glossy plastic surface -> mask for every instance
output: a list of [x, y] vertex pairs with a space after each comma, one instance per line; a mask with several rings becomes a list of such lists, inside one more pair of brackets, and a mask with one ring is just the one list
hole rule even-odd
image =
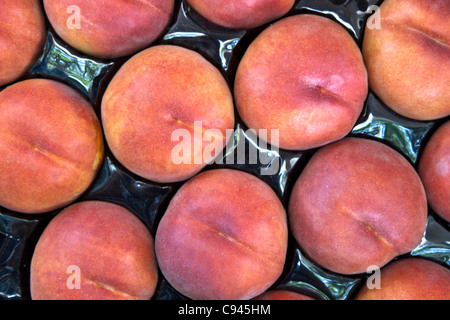
[[[250, 43], [268, 25], [252, 30], [233, 30], [214, 25], [197, 14], [183, 1], [177, 2], [173, 20], [164, 34], [155, 44], [170, 44], [182, 46], [198, 51], [218, 68], [232, 87], [234, 74], [240, 59]], [[207, 166], [205, 170], [228, 167], [251, 172], [272, 186], [286, 207], [292, 185], [315, 150], [300, 152], [281, 150], [276, 151], [259, 143], [254, 134], [245, 127], [236, 112], [236, 126], [234, 136], [225, 150], [222, 160]], [[183, 182], [164, 185], [145, 180], [129, 172], [106, 150], [105, 160], [93, 185], [78, 201], [93, 199], [109, 201], [123, 205], [141, 218], [154, 235], [159, 221], [172, 196]], [[46, 225], [57, 212], [53, 212], [37, 215], [27, 215], [0, 208], [0, 299], [30, 299], [29, 286], [29, 268], [34, 246]], [[24, 78], [40, 77], [56, 79], [75, 87], [88, 97], [99, 115], [101, 97], [108, 82], [128, 57], [108, 62], [81, 55], [66, 44], [49, 28], [47, 42], [41, 57]], [[363, 112], [350, 135], [364, 137], [381, 141], [399, 151], [417, 168], [417, 161], [428, 138], [445, 119], [427, 122], [415, 121], [399, 116], [385, 106], [373, 93], [369, 92]], [[350, 299], [357, 288], [365, 282], [367, 274], [345, 276], [326, 271], [305, 256], [291, 236], [284, 273], [272, 288], [283, 288], [308, 294], [318, 299]], [[288, 15], [307, 13], [318, 14], [337, 21], [352, 35], [357, 43], [361, 44], [365, 23], [372, 12], [369, 6], [378, 5], [381, 1], [367, 0], [299, 0]], [[430, 210], [427, 230], [422, 242], [410, 255], [429, 258], [450, 267], [450, 226]], [[153, 299], [186, 299], [178, 293], [162, 278]]]

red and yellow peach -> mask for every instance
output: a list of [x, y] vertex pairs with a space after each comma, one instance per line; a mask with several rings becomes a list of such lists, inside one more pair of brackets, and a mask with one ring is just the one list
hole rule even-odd
[[386, 0], [381, 3], [378, 15], [380, 19], [378, 28], [366, 27], [363, 42], [362, 50], [368, 72], [369, 86], [380, 99], [389, 107], [400, 115], [417, 120], [433, 120], [450, 115], [450, 97], [449, 84], [450, 64], [450, 25], [447, 20], [450, 15], [450, 1], [404, 0]]
[[188, 181], [180, 188], [171, 201], [158, 226], [155, 239], [155, 247], [158, 264], [166, 280], [180, 293], [190, 298], [199, 300], [250, 299], [266, 291], [280, 276], [283, 270], [286, 256], [288, 235], [286, 214], [283, 206], [276, 194], [267, 184], [255, 176], [241, 171], [229, 169], [215, 169], [203, 172]]
[[441, 217], [450, 222], [450, 121], [447, 121], [438, 128], [433, 134], [430, 139], [425, 145], [422, 155], [420, 156], [418, 170], [424, 186], [430, 207]]
[[2, 0], [0, 6], [0, 86], [12, 83], [17, 80], [27, 72], [37, 60], [43, 49], [46, 36], [46, 26], [44, 14], [39, 0], [25, 0], [21, 1], [11, 0]]
[[201, 15], [210, 21], [224, 27], [236, 29], [249, 29], [261, 26], [284, 16], [294, 6], [295, 0], [224, 0], [214, 1], [213, 5], [208, 0], [187, 0], [188, 3]]
[[391, 263], [381, 270], [380, 277], [380, 289], [370, 288], [364, 285], [357, 294], [355, 300], [450, 300], [450, 270], [446, 267], [436, 262], [422, 258], [405, 258]]
[[42, 213], [60, 208], [72, 202], [84, 193], [92, 183], [102, 162], [104, 149], [102, 128], [95, 112], [88, 100], [77, 91], [66, 85], [53, 80], [41, 79], [33, 79], [15, 83], [0, 92], [0, 160], [0, 205], [12, 210], [25, 213]]
[[291, 229], [301, 249], [314, 261], [326, 269], [343, 274], [355, 274], [367, 272], [367, 268], [374, 265], [381, 267], [399, 255], [410, 252], [422, 242], [427, 222], [427, 201], [422, 183], [414, 168], [404, 156], [381, 142], [362, 138], [348, 137], [319, 149], [311, 158], [295, 183], [289, 202], [289, 214]]
[[[232, 94], [226, 81], [218, 69], [198, 53], [185, 48], [169, 45], [158, 45], [140, 52], [125, 63], [111, 81], [103, 97], [101, 109], [103, 125], [107, 142], [116, 159], [129, 170], [140, 176], [153, 181], [167, 183], [185, 180], [197, 173], [215, 158], [224, 148], [231, 135], [226, 130], [234, 130], [234, 107]], [[182, 161], [177, 161], [178, 153], [182, 154]], [[180, 150], [176, 149], [180, 144], [185, 146]], [[186, 136], [175, 134], [178, 132], [184, 133]], [[208, 148], [214, 152], [207, 152]]]
[[281, 290], [270, 290], [254, 298], [254, 300], [316, 300], [311, 297], [294, 291], [279, 289]]
[[83, 53], [97, 57], [110, 59], [130, 55], [143, 49], [155, 41], [163, 32], [171, 20], [174, 8], [174, 0], [155, 0], [133, 1], [118, 0], [114, 1], [66, 0], [55, 1], [44, 0], [44, 5], [47, 16], [53, 28], [60, 37], [70, 45]]
[[154, 251], [154, 241], [148, 229], [135, 215], [123, 207], [112, 203], [97, 201], [84, 201], [71, 205], [56, 215], [45, 229], [36, 246], [32, 258], [30, 272], [31, 297], [35, 300], [146, 300], [152, 297], [156, 288], [158, 277], [158, 271]]
[[[367, 75], [361, 53], [355, 41], [345, 29], [337, 23], [329, 19], [311, 14], [300, 14], [282, 19], [267, 28], [251, 43], [238, 66], [234, 89], [237, 110], [245, 124], [256, 131], [267, 130], [269, 142], [284, 149], [301, 150], [316, 148], [344, 137], [351, 131], [361, 112], [368, 92]], [[272, 140], [271, 135], [272, 130], [279, 130], [279, 141]]]

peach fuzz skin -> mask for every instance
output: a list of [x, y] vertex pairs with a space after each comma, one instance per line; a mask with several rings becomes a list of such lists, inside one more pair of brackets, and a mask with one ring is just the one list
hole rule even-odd
[[430, 139], [426, 144], [422, 154], [420, 157], [418, 171], [424, 185], [430, 207], [440, 216], [448, 222], [450, 222], [450, 136], [450, 120], [445, 121], [433, 134]]
[[43, 49], [46, 36], [46, 25], [43, 10], [39, 0], [24, 0], [20, 1], [14, 0], [2, 0], [0, 6], [0, 86], [12, 83], [17, 80], [27, 72], [37, 60]]
[[[54, 217], [41, 235], [32, 257], [30, 273], [31, 295], [33, 300], [148, 300], [153, 296], [158, 278], [158, 272], [154, 252], [154, 241], [146, 226], [128, 210], [118, 205], [100, 201], [84, 201], [69, 206]], [[76, 284], [77, 276], [80, 282], [78, 288], [68, 288]], [[79, 271], [74, 271], [68, 266], [77, 266]]]
[[254, 298], [253, 300], [315, 300], [313, 298], [303, 294], [298, 293], [293, 291], [283, 290], [279, 289], [281, 290], [270, 290]]
[[102, 129], [98, 119], [90, 103], [79, 92], [64, 84], [52, 80], [42, 79], [33, 79], [15, 83], [0, 92], [0, 173], [0, 205], [12, 210], [24, 213], [42, 213], [60, 208], [70, 203], [83, 194], [93, 181], [102, 162], [104, 150]]
[[328, 270], [343, 274], [355, 274], [367, 272], [368, 267], [374, 265], [381, 267], [399, 255], [407, 253], [419, 245], [424, 235], [427, 221], [427, 201], [423, 186], [417, 173], [409, 162], [401, 154], [378, 141], [348, 137], [320, 149], [314, 154], [295, 183], [289, 202], [289, 217], [293, 234], [302, 250], [316, 262]]
[[[176, 46], [161, 45], [149, 48], [134, 56], [124, 64], [111, 81], [103, 97], [101, 109], [104, 131], [109, 147], [119, 162], [129, 170], [142, 177], [157, 182], [171, 183], [188, 179], [205, 167], [217, 155], [213, 152], [209, 153], [204, 149], [213, 145], [217, 148], [211, 148], [218, 152], [223, 150], [228, 140], [227, 129], [234, 130], [234, 106], [231, 92], [220, 71], [199, 54], [191, 50]], [[184, 139], [173, 135], [178, 128], [189, 135], [190, 141], [187, 147], [191, 152], [191, 159], [182, 163], [176, 163], [172, 152]], [[195, 131], [201, 131], [195, 128], [195, 122], [201, 122], [202, 131], [199, 138]], [[215, 131], [213, 135], [207, 134], [210, 129]]]
[[284, 267], [288, 235], [286, 214], [281, 202], [273, 190], [261, 180], [254, 176], [237, 170], [225, 169], [207, 170], [191, 179], [182, 186], [171, 201], [158, 226], [155, 239], [155, 247], [158, 264], [165, 278], [174, 288], [184, 295], [196, 300], [250, 299], [266, 291], [280, 276]]
[[367, 75], [361, 53], [356, 43], [347, 31], [337, 23], [327, 18], [309, 14], [300, 14], [282, 19], [265, 29], [250, 45], [238, 66], [234, 89], [237, 110], [246, 125], [254, 130], [267, 129], [269, 142], [276, 145], [277, 141], [271, 141], [271, 129], [279, 129], [279, 147], [283, 149], [296, 150], [304, 150], [318, 147], [337, 140], [347, 135], [355, 124], [362, 110], [368, 92]]
[[362, 50], [368, 71], [369, 85], [376, 95], [389, 107], [402, 116], [418, 120], [434, 120], [450, 115], [450, 94], [449, 85], [450, 63], [450, 25], [448, 21], [450, 14], [450, 1], [404, 0], [385, 0], [380, 7], [380, 28], [366, 28], [364, 37]]
[[368, 289], [365, 285], [356, 295], [355, 300], [450, 300], [450, 270], [446, 267], [435, 262], [421, 258], [406, 258], [393, 262], [381, 269], [380, 278], [381, 280], [380, 289]]
[[[163, 32], [172, 18], [174, 7], [174, 0], [154, 0], [132, 1], [121, 0], [109, 1], [75, 0], [44, 0], [45, 11], [53, 28], [60, 37], [74, 48], [86, 54], [96, 57], [108, 59], [121, 57], [133, 54], [153, 43]], [[79, 22], [79, 28], [74, 23]]]
[[273, 21], [285, 15], [294, 6], [295, 0], [221, 0], [217, 1], [203, 0], [187, 0], [188, 3], [201, 15], [212, 22], [221, 26], [234, 29], [251, 29]]

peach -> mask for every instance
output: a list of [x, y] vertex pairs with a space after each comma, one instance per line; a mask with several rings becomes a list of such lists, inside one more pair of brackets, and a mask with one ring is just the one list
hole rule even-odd
[[33, 253], [30, 270], [30, 285], [32, 300], [141, 300], [150, 299], [154, 294], [158, 278], [158, 271], [154, 251], [154, 241], [148, 229], [135, 215], [123, 207], [115, 204], [101, 201], [84, 201], [69, 206], [54, 217], [41, 235]]
[[187, 0], [188, 4], [194, 8], [198, 13], [210, 21], [218, 25], [229, 28], [238, 29], [249, 29], [261, 26], [280, 18], [290, 11], [296, 0], [248, 0], [244, 1], [240, 0], [221, 0], [217, 1], [199, 0]]
[[46, 36], [46, 25], [43, 11], [39, 0], [25, 0], [21, 1], [11, 0], [2, 0], [0, 6], [0, 86], [11, 83], [17, 80], [27, 72], [37, 60], [43, 49]]
[[370, 28], [366, 26], [362, 49], [368, 72], [369, 86], [380, 99], [389, 107], [400, 115], [417, 120], [433, 120], [450, 115], [450, 92], [448, 88], [450, 69], [450, 25], [447, 20], [450, 15], [450, 1], [404, 0], [387, 0], [381, 3], [379, 15], [380, 19], [380, 28]]
[[276, 281], [283, 271], [286, 256], [288, 232], [286, 214], [283, 206], [276, 194], [266, 183], [251, 174], [232, 169], [216, 169], [203, 172], [186, 182], [173, 197], [157, 228], [155, 239], [155, 247], [158, 264], [166, 280], [180, 293], [190, 298], [202, 300], [241, 299], [250, 299], [264, 292]]
[[215, 158], [224, 148], [234, 127], [234, 107], [232, 94], [227, 83], [219, 70], [198, 53], [182, 47], [168, 45], [152, 46], [134, 56], [125, 63], [111, 81], [104, 95], [101, 107], [102, 119], [107, 143], [118, 161], [129, 170], [140, 176], [153, 181], [166, 183], [185, 180], [197, 173]]
[[[337, 23], [327, 18], [309, 14], [301, 14], [282, 19], [266, 29], [251, 43], [238, 66], [235, 82], [235, 94], [236, 106], [239, 114], [247, 126], [258, 131], [267, 129], [269, 142], [284, 149], [303, 150], [318, 147], [337, 140], [347, 135], [355, 124], [362, 110], [368, 91], [367, 76], [361, 53], [356, 43], [347, 31]], [[278, 130], [279, 141], [272, 139], [271, 130]]]
[[132, 1], [121, 0], [111, 1], [69, 0], [44, 0], [45, 10], [51, 25], [58, 35], [71, 46], [85, 54], [108, 59], [121, 57], [136, 53], [154, 42], [162, 33], [169, 24], [173, 14], [174, 6], [174, 0], [154, 0]]
[[283, 290], [279, 289], [281, 290], [270, 290], [254, 298], [254, 300], [314, 300], [313, 298], [303, 294], [292, 291], [287, 290]]
[[411, 251], [419, 245], [424, 235], [427, 222], [427, 200], [421, 180], [412, 165], [400, 153], [380, 142], [363, 138], [348, 137], [321, 148], [313, 155], [295, 183], [289, 201], [289, 217], [293, 234], [300, 247], [312, 260], [328, 270], [343, 274], [354, 274], [366, 272], [368, 267], [373, 265], [381, 267], [397, 256]]
[[430, 139], [426, 144], [422, 154], [420, 158], [418, 170], [427, 195], [429, 205], [436, 213], [450, 223], [450, 136], [450, 120], [445, 121], [433, 134]]
[[436, 262], [422, 258], [405, 258], [393, 262], [381, 270], [380, 277], [380, 289], [370, 289], [366, 286], [362, 287], [355, 297], [356, 300], [450, 300], [450, 270], [446, 267]]
[[52, 80], [42, 79], [32, 79], [15, 83], [0, 92], [0, 163], [0, 205], [12, 210], [25, 213], [42, 213], [60, 208], [72, 202], [83, 194], [93, 181], [102, 162], [104, 149], [102, 130], [98, 119], [90, 103], [77, 91], [66, 85]]

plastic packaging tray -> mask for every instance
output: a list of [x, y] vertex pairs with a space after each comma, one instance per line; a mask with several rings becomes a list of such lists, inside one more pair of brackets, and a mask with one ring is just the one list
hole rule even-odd
[[[220, 27], [209, 22], [200, 16], [183, 1], [176, 1], [173, 19], [164, 34], [151, 45], [171, 44], [190, 48], [200, 53], [219, 69], [232, 89], [234, 74], [241, 57], [250, 43], [267, 25], [251, 30], [233, 30]], [[123, 205], [139, 217], [154, 235], [158, 224], [171, 198], [183, 182], [164, 185], [145, 180], [131, 173], [116, 160], [106, 145], [105, 156], [103, 164], [94, 183], [78, 201], [89, 200], [104, 200]], [[39, 77], [59, 80], [81, 91], [92, 102], [99, 117], [101, 97], [109, 81], [120, 67], [129, 57], [113, 60], [101, 60], [81, 54], [66, 44], [55, 34], [47, 20], [48, 31], [47, 40], [42, 55], [29, 72], [19, 80]], [[29, 267], [35, 244], [47, 224], [60, 210], [36, 215], [23, 214], [0, 207], [0, 299], [31, 300], [29, 286]], [[222, 165], [215, 163], [207, 166], [204, 170], [220, 167], [235, 168], [256, 174], [276, 191], [286, 208], [292, 185], [315, 150], [300, 152], [280, 150], [276, 152], [258, 145], [258, 141], [248, 131], [236, 112], [236, 130]], [[379, 140], [400, 152], [416, 167], [422, 149], [435, 129], [449, 117], [435, 121], [414, 121], [398, 115], [385, 106], [370, 90], [362, 114], [349, 135]], [[290, 234], [286, 263], [283, 274], [271, 288], [284, 288], [304, 293], [318, 299], [343, 300], [351, 299], [360, 286], [364, 285], [368, 274], [349, 276], [332, 273], [323, 269], [304, 255]], [[312, 13], [327, 17], [341, 24], [354, 38], [361, 47], [365, 23], [372, 12], [369, 6], [379, 5], [381, 1], [367, 0], [300, 0], [288, 14]], [[406, 256], [418, 256], [430, 258], [450, 268], [450, 225], [429, 209], [428, 223], [426, 233], [421, 244], [409, 254], [396, 258], [400, 259]], [[159, 284], [152, 299], [163, 300], [187, 299], [171, 287], [160, 272]], [[257, 148], [259, 156], [257, 163], [239, 163], [225, 159], [235, 160], [237, 149], [243, 145], [247, 151]], [[276, 174], [267, 175], [261, 174], [265, 170], [272, 170], [276, 161]]]

